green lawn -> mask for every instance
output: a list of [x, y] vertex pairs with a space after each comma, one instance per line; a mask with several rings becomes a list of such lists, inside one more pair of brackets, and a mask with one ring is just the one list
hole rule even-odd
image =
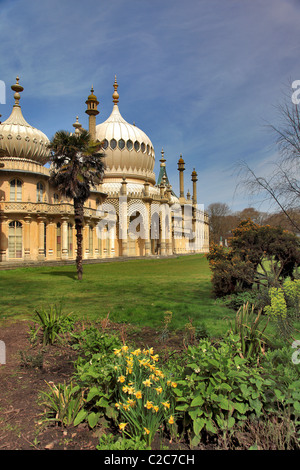
[[19, 268], [14, 270], [0, 271], [0, 291], [1, 297], [0, 322], [17, 319], [29, 319], [33, 315], [35, 308], [63, 301], [64, 311], [72, 311], [79, 317], [87, 317], [91, 320], [98, 320], [108, 314], [111, 321], [126, 322], [141, 326], [161, 326], [165, 311], [170, 311], [174, 314], [170, 327], [182, 329], [191, 317], [194, 327], [204, 322], [210, 335], [219, 335], [226, 331], [228, 325], [224, 318], [234, 316], [233, 312], [224, 306], [216, 304], [211, 293], [211, 275], [205, 255], [193, 255], [169, 259], [154, 259], [84, 265], [84, 273], [82, 282], [77, 281], [75, 266], [24, 268]]

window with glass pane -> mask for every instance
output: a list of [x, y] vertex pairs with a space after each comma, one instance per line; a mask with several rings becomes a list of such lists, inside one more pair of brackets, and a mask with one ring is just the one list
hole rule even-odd
[[115, 139], [111, 139], [110, 144], [111, 149], [115, 149], [117, 145], [117, 141]]
[[121, 150], [124, 149], [125, 145], [125, 141], [122, 139], [121, 138], [118, 142], [118, 145]]
[[126, 144], [127, 146], [127, 148], [128, 150], [132, 150], [133, 146], [133, 142], [130, 140], [128, 140]]
[[9, 223], [8, 245], [8, 251], [10, 260], [11, 259], [18, 259], [22, 258], [22, 224], [18, 221], [13, 221]]
[[37, 202], [42, 202], [43, 200], [44, 185], [43, 184], [39, 182], [38, 184], [37, 182]]
[[22, 183], [20, 180], [16, 179], [15, 179], [10, 182], [10, 201], [22, 201]]
[[138, 151], [139, 151], [140, 145], [138, 141], [135, 141], [134, 146], [135, 150]]

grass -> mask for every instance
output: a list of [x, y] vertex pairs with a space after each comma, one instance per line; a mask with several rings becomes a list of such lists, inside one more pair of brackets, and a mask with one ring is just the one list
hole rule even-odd
[[62, 301], [66, 313], [72, 311], [79, 318], [88, 318], [92, 321], [96, 321], [109, 315], [110, 320], [116, 322], [126, 322], [140, 326], [161, 327], [165, 311], [172, 311], [173, 315], [170, 329], [182, 329], [191, 317], [194, 326], [204, 323], [210, 336], [224, 333], [229, 326], [223, 317], [233, 318], [235, 312], [222, 305], [216, 304], [211, 292], [211, 275], [205, 255], [192, 255], [179, 258], [139, 260], [84, 265], [83, 281], [77, 281], [75, 266], [23, 268], [18, 268], [14, 270], [0, 271], [0, 293], [1, 297], [0, 314], [0, 324], [9, 320], [31, 319], [36, 308], [43, 307]]

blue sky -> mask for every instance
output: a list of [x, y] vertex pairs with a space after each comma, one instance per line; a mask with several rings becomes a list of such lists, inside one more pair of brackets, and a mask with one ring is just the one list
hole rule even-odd
[[29, 123], [45, 132], [50, 139], [58, 129], [71, 130], [77, 114], [83, 126], [88, 127], [85, 101], [93, 83], [100, 105], [97, 123], [105, 121], [112, 111], [113, 76], [117, 75], [120, 113], [129, 123], [135, 122], [150, 138], [156, 151], [155, 171], [158, 176], [160, 152], [164, 149], [168, 172], [174, 191], [178, 193], [178, 179], [177, 162], [181, 153], [186, 163], [185, 180], [185, 192], [192, 189], [190, 174], [195, 167], [198, 173], [198, 201], [206, 207], [213, 202], [226, 202], [232, 210], [239, 210], [251, 205], [263, 210], [259, 199], [252, 200], [240, 190], [236, 192], [237, 177], [234, 171], [239, 161], [244, 160], [261, 175], [271, 171], [271, 162], [277, 158], [274, 138], [265, 128], [265, 121], [276, 123], [278, 119], [276, 108], [291, 81], [300, 79], [300, 0], [84, 0], [0, 0], [0, 79], [6, 83], [6, 104], [0, 104], [1, 120], [8, 118], [14, 99], [10, 88], [18, 74], [24, 88], [21, 103], [24, 116]]

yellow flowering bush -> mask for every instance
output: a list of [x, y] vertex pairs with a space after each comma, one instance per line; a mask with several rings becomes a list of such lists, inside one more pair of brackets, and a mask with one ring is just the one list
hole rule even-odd
[[114, 368], [117, 387], [117, 394], [118, 399], [114, 406], [119, 410], [120, 420], [119, 429], [127, 434], [131, 437], [138, 436], [142, 436], [149, 446], [159, 428], [165, 425], [170, 429], [174, 429], [175, 423], [174, 415], [175, 401], [173, 389], [177, 387], [176, 382], [167, 379], [164, 372], [158, 366], [159, 356], [153, 352], [153, 348], [145, 349], [131, 349], [127, 346], [123, 346], [122, 348], [114, 350], [115, 358], [115, 363]]

